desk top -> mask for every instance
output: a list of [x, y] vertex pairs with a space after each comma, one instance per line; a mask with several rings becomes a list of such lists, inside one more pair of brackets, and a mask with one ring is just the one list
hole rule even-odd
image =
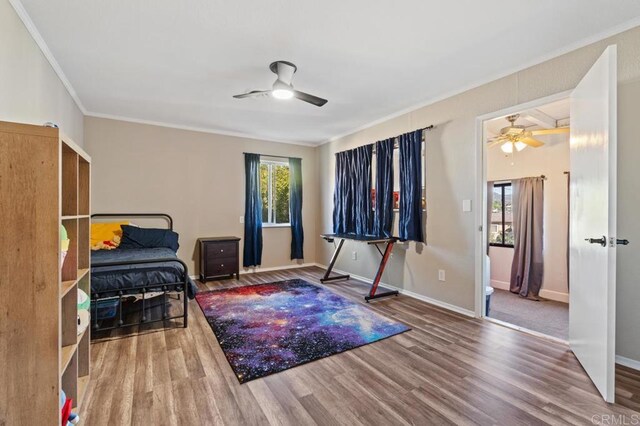
[[342, 234], [322, 234], [321, 237], [327, 241], [331, 241], [335, 239], [344, 239], [357, 241], [361, 242], [365, 242], [371, 244], [383, 243], [396, 242], [400, 240], [396, 237], [390, 237], [371, 235]]

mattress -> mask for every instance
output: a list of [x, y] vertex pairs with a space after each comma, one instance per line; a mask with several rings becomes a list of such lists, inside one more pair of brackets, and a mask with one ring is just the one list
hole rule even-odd
[[[165, 259], [169, 258], [177, 259], [176, 253], [168, 248], [146, 248], [142, 249], [122, 249], [93, 251], [91, 255], [91, 281], [92, 293], [99, 293], [101, 298], [116, 295], [120, 290], [127, 294], [133, 294], [138, 292], [140, 287], [158, 284], [158, 285], [181, 282], [184, 280], [184, 267], [178, 262], [143, 263], [146, 260]], [[190, 298], [194, 297], [197, 291], [195, 283], [188, 277], [189, 284], [186, 292]], [[125, 261], [144, 261], [142, 263], [130, 265], [100, 266], [101, 264]], [[147, 290], [152, 291], [161, 290], [159, 287]]]

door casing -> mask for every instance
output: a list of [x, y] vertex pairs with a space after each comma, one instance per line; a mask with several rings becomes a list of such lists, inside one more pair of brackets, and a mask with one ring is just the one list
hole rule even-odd
[[485, 286], [488, 284], [484, 282], [485, 264], [484, 259], [487, 241], [485, 229], [487, 196], [486, 192], [487, 172], [487, 149], [485, 141], [484, 128], [485, 121], [510, 115], [558, 101], [568, 99], [573, 89], [541, 98], [482, 115], [476, 118], [476, 178], [475, 199], [480, 201], [475, 211], [475, 227], [476, 231], [475, 242], [475, 316], [479, 318], [485, 317]]

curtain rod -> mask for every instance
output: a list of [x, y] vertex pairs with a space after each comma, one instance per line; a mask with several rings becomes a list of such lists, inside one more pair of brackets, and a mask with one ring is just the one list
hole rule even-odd
[[[416, 129], [413, 131], [417, 130], [428, 131], [435, 129], [435, 125], [431, 125], [421, 128]], [[390, 138], [393, 139], [397, 139], [402, 135], [397, 135], [397, 136]], [[423, 137], [423, 142], [424, 140], [424, 135]], [[394, 146], [395, 148], [395, 143]]]
[[[510, 179], [505, 179], [494, 181], [493, 182], [495, 185], [500, 184], [511, 183], [513, 180], [531, 178], [540, 178], [544, 180], [547, 180], [547, 177], [544, 175], [538, 175], [540, 176], [535, 176], [522, 178]], [[489, 181], [487, 182], [491, 182], [493, 181]]]
[[[415, 130], [429, 131], [435, 129], [436, 126], [432, 124], [433, 125], [431, 125], [421, 128]], [[397, 142], [394, 142], [393, 149], [397, 149], [399, 146]], [[390, 139], [397, 139], [402, 135], [399, 135], [392, 138]], [[374, 145], [373, 150], [374, 155], [376, 152], [375, 145], [373, 144], [371, 145]], [[426, 140], [423, 134], [422, 141], [423, 142]]]
[[[437, 127], [436, 126], [432, 124], [422, 128], [415, 129], [414, 131], [419, 130], [425, 131], [429, 131], [434, 129]], [[362, 146], [372, 145], [373, 147], [372, 153], [376, 154], [375, 153], [376, 151], [375, 147], [375, 143], [369, 143], [371, 144], [366, 144]], [[398, 143], [394, 141], [394, 149], [398, 149]], [[386, 138], [389, 139], [397, 139], [402, 135], [400, 135], [390, 138]], [[425, 141], [424, 134], [421, 141], [423, 142]], [[334, 153], [338, 155], [338, 152]], [[339, 152], [343, 152], [345, 151], [341, 151]], [[349, 150], [344, 150], [347, 151]]]
[[243, 152], [243, 154], [256, 154], [261, 156], [262, 157], [273, 157], [275, 158], [298, 159], [302, 160], [302, 158], [298, 157], [293, 157], [276, 155], [266, 154], [253, 153], [247, 152]]

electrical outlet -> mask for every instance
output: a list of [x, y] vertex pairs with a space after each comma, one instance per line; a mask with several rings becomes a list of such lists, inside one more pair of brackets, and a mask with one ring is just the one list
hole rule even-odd
[[244, 223], [244, 216], [240, 216], [239, 219], [239, 221], [241, 224]]
[[445, 276], [445, 270], [440, 269], [439, 271], [438, 269], [438, 277], [439, 281], [446, 281]]
[[357, 260], [357, 253], [358, 252], [354, 251], [352, 253], [352, 260]]

